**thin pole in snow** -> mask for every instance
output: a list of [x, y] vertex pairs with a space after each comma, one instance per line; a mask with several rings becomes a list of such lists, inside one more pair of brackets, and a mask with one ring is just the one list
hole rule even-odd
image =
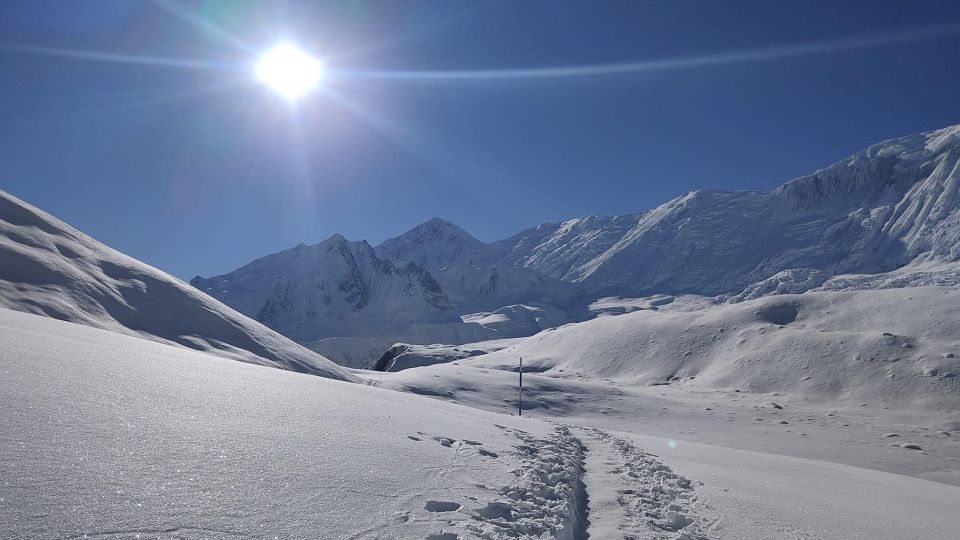
[[522, 416], [522, 376], [523, 372], [522, 355], [519, 361], [519, 377], [518, 400], [518, 416]]

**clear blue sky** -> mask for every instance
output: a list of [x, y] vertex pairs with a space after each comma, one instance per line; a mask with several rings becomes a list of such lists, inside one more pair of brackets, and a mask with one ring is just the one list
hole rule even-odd
[[[584, 215], [639, 212], [693, 189], [768, 189], [880, 140], [960, 122], [960, 2], [801, 1], [793, 2], [513, 2], [342, 2], [325, 4], [216, 1], [3, 0], [0, 9], [0, 187], [52, 213], [111, 246], [183, 278], [224, 273], [259, 256], [301, 243], [314, 243], [336, 232], [375, 244], [435, 215], [451, 220], [485, 241], [500, 239], [531, 225]], [[256, 82], [249, 68], [258, 53], [284, 37], [325, 58], [332, 73], [325, 88], [292, 106]], [[601, 74], [561, 68], [637, 63]]]

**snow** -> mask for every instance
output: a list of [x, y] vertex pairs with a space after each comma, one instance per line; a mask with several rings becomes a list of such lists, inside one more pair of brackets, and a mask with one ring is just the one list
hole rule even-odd
[[[521, 355], [528, 370], [563, 376], [578, 373], [591, 378], [608, 378], [634, 385], [682, 382], [696, 388], [791, 393], [819, 403], [855, 403], [880, 396], [888, 406], [932, 408], [960, 401], [960, 361], [945, 355], [960, 352], [960, 320], [957, 288], [920, 287], [916, 288], [813, 293], [774, 296], [736, 304], [719, 305], [692, 311], [647, 310], [596, 319], [542, 332], [511, 347], [469, 360], [471, 366], [514, 370]], [[943, 411], [944, 423], [960, 422], [960, 407], [952, 406]], [[923, 376], [925, 368], [937, 368], [935, 375]]]
[[690, 480], [676, 473], [656, 456], [641, 449], [628, 438], [617, 437], [605, 431], [592, 428], [579, 431], [587, 442], [588, 456], [591, 462], [584, 480], [590, 499], [591, 526], [587, 532], [594, 538], [634, 537], [653, 538], [676, 538], [676, 531], [681, 531], [685, 538], [706, 538], [704, 529], [710, 529], [711, 523], [701, 516], [703, 501], [696, 493]]
[[[643, 213], [606, 217], [592, 216], [534, 227], [500, 242], [485, 244], [454, 224], [436, 217], [376, 247], [336, 235], [314, 246], [301, 246], [262, 258], [224, 276], [193, 279], [193, 284], [243, 313], [298, 341], [315, 343], [312, 348], [350, 367], [368, 367], [393, 343], [448, 344], [531, 335], [543, 329], [598, 316], [650, 309], [688, 309], [814, 290], [843, 290], [960, 284], [960, 210], [960, 149], [955, 126], [881, 142], [812, 174], [789, 181], [770, 192], [693, 191]], [[523, 314], [515, 306], [530, 306], [544, 315]], [[321, 342], [324, 338], [357, 338], [352, 340]]]
[[[364, 241], [352, 243], [339, 234], [312, 246], [301, 245], [254, 261], [226, 275], [209, 278], [194, 277], [191, 284], [290, 338], [309, 343], [311, 349], [349, 367], [368, 367], [393, 343], [459, 343], [531, 335], [550, 325], [560, 324], [586, 316], [580, 286], [544, 276], [532, 270], [503, 264], [477, 265], [453, 255], [474, 245], [463, 231], [447, 234], [435, 219], [398, 238], [390, 240], [376, 250]], [[472, 324], [462, 317], [483, 310], [509, 312], [509, 317]], [[385, 258], [384, 252], [400, 257], [419, 249], [422, 256], [415, 261]], [[425, 266], [439, 257], [438, 253], [447, 253], [450, 264]], [[543, 312], [536, 320], [519, 312], [525, 309]], [[341, 341], [323, 341], [327, 338], [355, 338]]]
[[[823, 454], [816, 461], [777, 454], [802, 450], [798, 433], [765, 434], [750, 418], [763, 405], [770, 426], [782, 414], [794, 426], [813, 414], [811, 407], [788, 396], [775, 396], [779, 410], [761, 395], [706, 392], [698, 398], [690, 387], [636, 387], [594, 379], [573, 380], [534, 374], [525, 377], [530, 405], [524, 419], [480, 410], [515, 406], [515, 373], [453, 363], [382, 374], [385, 385], [407, 382], [429, 389], [450, 388], [444, 397], [477, 407], [469, 408], [367, 385], [352, 384], [224, 360], [204, 353], [4, 309], [0, 314], [0, 405], [6, 412], [0, 419], [0, 468], [5, 482], [0, 488], [0, 536], [12, 538], [56, 538], [72, 536], [202, 538], [240, 534], [257, 537], [385, 537], [490, 538], [545, 534], [549, 537], [601, 537], [614, 530], [642, 538], [777, 537], [787, 534], [852, 538], [910, 537], [949, 538], [960, 524], [954, 509], [960, 501], [960, 488], [836, 463], [837, 455], [865, 463], [884, 451], [901, 457], [891, 465], [918, 476], [903, 463], [935, 459], [945, 463], [956, 456], [955, 439], [931, 431], [920, 451], [857, 443], [863, 432], [836, 441], [838, 427], [809, 425], [805, 451]], [[836, 418], [885, 433], [910, 431], [911, 427], [885, 425], [890, 417], [861, 417], [841, 408]], [[690, 442], [699, 436], [724, 443], [721, 432], [760, 452]], [[736, 422], [723, 422], [710, 415], [735, 416]], [[648, 311], [597, 320], [628, 319]], [[698, 399], [713, 406], [709, 413], [696, 405]], [[664, 410], [660, 423], [647, 421]]]
[[354, 379], [350, 374], [321, 356], [311, 352], [258, 323], [239, 314], [208, 296], [165, 273], [109, 248], [54, 217], [0, 190], [0, 306], [148, 338], [239, 360], [348, 380]]
[[[381, 370], [344, 369], [158, 270], [113, 251], [40, 210], [0, 193], [0, 538], [69, 538], [461, 538], [955, 538], [960, 521], [960, 301], [959, 126], [884, 142], [770, 192], [693, 192], [639, 215], [582, 218], [538, 227], [489, 245], [437, 218], [375, 248], [337, 236], [259, 259], [227, 275], [192, 282], [198, 287], [298, 340], [348, 366]], [[517, 389], [520, 358], [525, 372], [522, 405]]]
[[348, 337], [327, 338], [303, 344], [305, 347], [333, 360], [338, 364], [350, 368], [357, 368], [364, 369], [371, 368], [378, 358], [396, 342], [389, 337]]
[[[960, 524], [955, 508], [960, 501], [960, 488], [841, 465], [680, 441], [673, 450], [662, 438], [599, 429], [556, 426], [534, 419], [505, 416], [380, 389], [250, 365], [124, 335], [0, 309], [1, 427], [6, 436], [0, 440], [0, 536], [7, 538], [135, 538], [205, 538], [243, 535], [261, 538], [352, 537], [488, 538], [537, 536], [568, 538], [614, 530], [635, 532], [638, 538], [713, 537], [779, 537], [788, 533], [847, 538], [919, 537], [948, 539]], [[600, 504], [611, 495], [625, 497], [626, 505]]]
[[404, 330], [410, 322], [439, 322], [456, 320], [445, 314], [449, 304], [447, 296], [427, 270], [414, 264], [400, 264], [379, 258], [367, 242], [349, 242], [341, 235], [335, 235], [313, 246], [303, 245], [258, 259], [228, 274], [207, 279], [193, 278], [192, 284], [248, 316], [253, 317], [288, 337], [301, 341], [312, 341], [327, 337], [384, 335]]
[[398, 371], [415, 367], [451, 362], [500, 350], [520, 342], [524, 338], [509, 338], [459, 345], [448, 345], [442, 344], [422, 345], [399, 343], [392, 346], [384, 353], [373, 368], [379, 371]]
[[[0, 309], [0, 432], [0, 472], [0, 537], [7, 538], [155, 538], [201, 538], [239, 536], [262, 538], [325, 538], [424, 537], [443, 534], [487, 538], [513, 531], [559, 531], [573, 526], [576, 503], [570, 488], [580, 477], [576, 456], [567, 452], [573, 443], [562, 429], [539, 422], [502, 416], [371, 387], [235, 362], [134, 337]], [[499, 503], [517, 519], [501, 520], [489, 511]]]
[[473, 267], [484, 261], [486, 245], [459, 227], [445, 220], [438, 218], [433, 218], [416, 226], [403, 234], [385, 241], [375, 248], [378, 255], [384, 258], [398, 261], [413, 262], [433, 271], [441, 269], [453, 264], [460, 266]]
[[[954, 538], [960, 519], [953, 510], [960, 501], [959, 442], [922, 425], [936, 422], [927, 410], [914, 413], [878, 407], [824, 407], [781, 395], [704, 391], [678, 386], [638, 387], [583, 377], [564, 378], [529, 373], [524, 375], [524, 418], [566, 423], [585, 448], [584, 484], [588, 499], [591, 539], [633, 536], [640, 538], [675, 538], [661, 525], [688, 521], [687, 537], [732, 538], [774, 538], [798, 536], [812, 538]], [[473, 361], [459, 362], [381, 374], [383, 386], [503, 413], [516, 410], [516, 373], [470, 366]], [[923, 452], [891, 446], [883, 435], [894, 429], [924, 439]], [[656, 498], [664, 493], [649, 491], [659, 474], [666, 476], [671, 502]]]
[[960, 529], [960, 520], [954, 510], [960, 502], [960, 488], [866, 469], [750, 451], [738, 450], [681, 441], [672, 449], [660, 438], [628, 435], [637, 444], [647, 448], [658, 448], [658, 454], [680, 474], [698, 479], [697, 491], [712, 511], [711, 536], [726, 538], [836, 538], [862, 539], [901, 538], [953, 538]]
[[[614, 217], [577, 219], [557, 224], [545, 224], [495, 244], [498, 255], [515, 264], [539, 270], [548, 275], [582, 283], [588, 290], [603, 294], [642, 296], [653, 294], [738, 294], [749, 286], [754, 290], [745, 295], [808, 291], [835, 274], [888, 272], [913, 261], [955, 262], [960, 258], [960, 210], [960, 144], [956, 135], [960, 126], [884, 141], [813, 174], [790, 181], [771, 192], [737, 192], [697, 191], [684, 195], [644, 213]], [[774, 282], [752, 285], [773, 278]]]

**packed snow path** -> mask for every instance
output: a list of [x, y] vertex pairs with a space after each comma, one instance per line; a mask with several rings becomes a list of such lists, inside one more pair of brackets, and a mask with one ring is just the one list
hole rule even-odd
[[590, 502], [590, 527], [588, 531], [590, 538], [616, 539], [700, 539], [705, 538], [706, 523], [697, 516], [697, 510], [702, 504], [702, 499], [695, 493], [692, 481], [675, 473], [654, 455], [646, 452], [627, 439], [615, 437], [601, 429], [577, 429], [587, 449], [585, 482]]

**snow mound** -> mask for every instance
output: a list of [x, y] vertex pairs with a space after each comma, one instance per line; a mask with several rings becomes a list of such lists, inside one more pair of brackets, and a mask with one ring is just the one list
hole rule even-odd
[[588, 308], [592, 312], [602, 315], [616, 315], [641, 310], [657, 310], [666, 305], [670, 304], [675, 301], [675, 296], [659, 294], [641, 298], [626, 298], [614, 296], [601, 298], [591, 303]]
[[555, 327], [570, 321], [564, 312], [546, 307], [522, 304], [504, 306], [491, 312], [481, 312], [462, 315], [461, 320], [466, 323], [475, 323], [494, 331], [503, 338], [527, 336], [534, 334], [544, 329]]
[[50, 215], [0, 190], [0, 306], [204, 351], [235, 359], [345, 380], [353, 380], [353, 376], [323, 357], [306, 349], [171, 276], [106, 246]]
[[739, 294], [731, 298], [731, 302], [740, 302], [772, 295], [789, 294], [799, 294], [817, 288], [829, 279], [829, 274], [820, 270], [805, 268], [783, 270], [770, 277], [750, 285]]
[[736, 304], [719, 305], [694, 311], [642, 311], [577, 323], [537, 334], [501, 351], [464, 360], [464, 365], [516, 371], [518, 357], [523, 357], [525, 369], [558, 377], [581, 376], [610, 379], [637, 385], [676, 384], [757, 392], [780, 392], [819, 402], [880, 400], [887, 404], [935, 409], [960, 414], [960, 311], [960, 290], [953, 288], [922, 287], [916, 288], [833, 292], [817, 292], [769, 297]]

